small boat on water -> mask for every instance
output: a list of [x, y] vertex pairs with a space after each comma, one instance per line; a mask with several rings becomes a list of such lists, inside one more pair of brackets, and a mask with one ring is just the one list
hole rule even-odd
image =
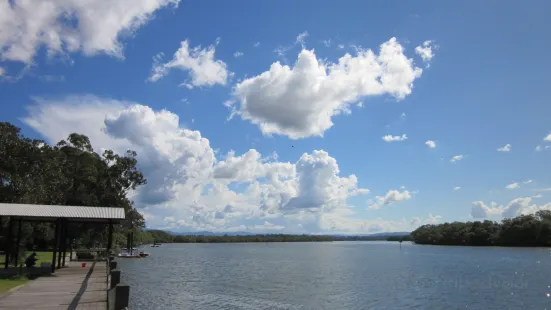
[[150, 246], [153, 247], [160, 247], [161, 243], [157, 243], [155, 242]]
[[133, 254], [129, 253], [125, 252], [126, 253], [119, 253], [118, 256], [120, 258], [142, 258], [150, 256], [150, 253], [145, 252], [141, 251], [140, 252], [132, 253]]
[[[133, 247], [131, 252], [138, 252], [138, 249]], [[128, 252], [129, 252], [127, 248], [121, 248], [121, 251]]]
[[124, 253], [119, 253], [118, 256], [120, 258], [140, 258], [142, 257], [138, 254]]

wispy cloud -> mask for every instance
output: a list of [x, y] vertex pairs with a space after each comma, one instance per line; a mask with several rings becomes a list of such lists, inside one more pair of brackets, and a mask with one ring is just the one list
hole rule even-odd
[[520, 187], [519, 183], [516, 182], [514, 183], [509, 184], [505, 187], [508, 189], [516, 189]]
[[435, 148], [436, 146], [436, 142], [432, 140], [429, 140], [424, 143], [430, 148]]
[[428, 41], [424, 41], [422, 45], [415, 48], [415, 52], [420, 56], [425, 63], [427, 67], [430, 67], [430, 62], [434, 56], [433, 49], [437, 49], [437, 46], [433, 46], [433, 42], [430, 40], [426, 40]]
[[385, 196], [376, 196], [375, 200], [377, 200], [375, 202], [371, 201], [369, 204], [369, 208], [371, 209], [375, 209], [375, 210], [380, 208], [383, 206], [389, 205], [399, 201], [408, 200], [412, 198], [412, 196], [413, 192], [408, 192], [410, 191], [405, 190], [401, 192], [397, 190], [391, 190], [387, 192]]
[[305, 40], [308, 36], [309, 35], [307, 31], [305, 31], [296, 36], [295, 44], [300, 44], [304, 49], [305, 45]]
[[382, 137], [383, 140], [387, 142], [399, 142], [407, 140], [408, 138], [406, 134], [402, 134], [401, 136], [397, 136], [387, 135]]
[[453, 156], [450, 160], [451, 163], [454, 163], [463, 159], [465, 157], [462, 155], [457, 155]]
[[498, 152], [510, 152], [511, 148], [511, 145], [510, 144], [506, 144], [506, 145], [497, 149]]
[[551, 147], [551, 145], [544, 145], [545, 143], [550, 142], [551, 142], [551, 133], [548, 133], [543, 139], [543, 144], [536, 146], [535, 150], [537, 151], [541, 151], [543, 149], [547, 149]]

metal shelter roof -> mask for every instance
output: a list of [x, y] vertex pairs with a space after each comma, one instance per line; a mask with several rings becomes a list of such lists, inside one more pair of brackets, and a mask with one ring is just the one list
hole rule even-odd
[[24, 220], [47, 221], [53, 221], [59, 219], [66, 219], [71, 222], [88, 222], [111, 223], [117, 223], [125, 219], [125, 213], [124, 208], [112, 207], [71, 206], [59, 205], [44, 205], [24, 204], [0, 203], [0, 216], [8, 216]]

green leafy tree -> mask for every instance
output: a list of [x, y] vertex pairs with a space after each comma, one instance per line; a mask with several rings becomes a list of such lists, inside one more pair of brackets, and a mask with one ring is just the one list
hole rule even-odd
[[[146, 179], [137, 167], [136, 152], [128, 150], [124, 155], [117, 154], [110, 150], [106, 150], [101, 155], [95, 152], [88, 137], [75, 133], [70, 134], [67, 139], [59, 142], [53, 147], [43, 141], [24, 137], [16, 126], [5, 122], [0, 122], [0, 202], [11, 203], [44, 204], [88, 206], [121, 207], [125, 209], [126, 222], [116, 228], [116, 233], [122, 232], [124, 234], [130, 230], [139, 230], [145, 226], [145, 220], [127, 197], [129, 192], [146, 183]], [[69, 233], [80, 246], [92, 246], [98, 243], [105, 243], [107, 233], [105, 226], [76, 224], [70, 226]], [[27, 247], [40, 248], [50, 246], [53, 233], [53, 225], [42, 223], [32, 223], [23, 237]], [[4, 228], [7, 222], [4, 218], [2, 224]]]
[[539, 210], [535, 214], [525, 215], [521, 215], [517, 217], [505, 219], [500, 223], [485, 220], [484, 222], [463, 222], [445, 223], [437, 225], [423, 225], [411, 233], [412, 240], [419, 244], [462, 245], [487, 246], [490, 245], [513, 246], [551, 246], [551, 211], [547, 210]]

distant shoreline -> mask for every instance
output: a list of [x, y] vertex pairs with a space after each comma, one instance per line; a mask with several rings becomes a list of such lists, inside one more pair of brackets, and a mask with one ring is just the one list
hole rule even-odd
[[301, 235], [279, 234], [240, 235], [236, 236], [225, 235], [219, 236], [193, 235], [174, 235], [161, 231], [152, 230], [148, 231], [153, 237], [153, 242], [143, 242], [144, 244], [156, 242], [159, 243], [245, 243], [284, 242], [322, 242], [345, 241], [411, 241], [410, 237], [406, 235], [402, 236], [386, 236], [382, 235], [376, 236], [342, 236], [320, 235]]
[[455, 247], [475, 247], [479, 248], [488, 247], [498, 247], [525, 248], [551, 248], [551, 245], [522, 245], [500, 244], [448, 244], [426, 243], [417, 243], [414, 241], [410, 241], [413, 243], [417, 245], [426, 246], [434, 246]]

